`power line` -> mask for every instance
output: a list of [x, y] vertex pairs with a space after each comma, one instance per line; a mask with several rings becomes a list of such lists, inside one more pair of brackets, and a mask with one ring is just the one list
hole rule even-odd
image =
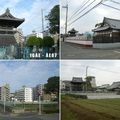
[[99, 4], [100, 6], [103, 1], [104, 0], [102, 0], [100, 2], [90, 9], [82, 15], [73, 21], [69, 24], [67, 25], [71, 25], [72, 24], [87, 14], [92, 10], [99, 6]]
[[74, 12], [73, 13], [69, 19], [67, 20], [69, 21], [75, 16], [73, 15], [77, 15], [75, 14], [80, 11], [90, 0], [88, 0], [84, 3], [83, 4], [79, 9], [78, 9]]
[[115, 0], [111, 0], [109, 1], [117, 4], [120, 4], [120, 2], [114, 1]]
[[[77, 67], [79, 67], [79, 66], [83, 68], [83, 67], [86, 68], [86, 67], [89, 68], [87, 67], [95, 69], [102, 71], [109, 72], [116, 74], [120, 74], [120, 72], [113, 71], [106, 69], [104, 69], [92, 66], [86, 65], [70, 65], [69, 66], [70, 67], [71, 66], [71, 68], [78, 69]], [[69, 65], [65, 65], [67, 64], [61, 64], [64, 66], [68, 66]]]
[[105, 69], [100, 68], [92, 66], [87, 66], [94, 69], [102, 70], [101, 71], [109, 72], [117, 74], [120, 74], [120, 72], [112, 71]]
[[103, 5], [110, 8], [120, 11], [120, 9], [109, 5], [101, 3]]
[[97, 0], [92, 1], [90, 4], [89, 4], [82, 10], [75, 15], [76, 16], [83, 12], [85, 10], [95, 2]]

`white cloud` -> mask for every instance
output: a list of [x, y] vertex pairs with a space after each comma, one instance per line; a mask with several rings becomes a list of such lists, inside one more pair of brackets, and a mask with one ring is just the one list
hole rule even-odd
[[65, 60], [67, 61], [62, 61], [61, 64], [61, 80], [72, 80], [73, 75], [74, 76], [77, 76], [85, 78], [86, 74], [86, 66], [91, 66], [89, 67], [88, 68], [88, 75], [91, 75], [96, 77], [97, 86], [98, 85], [107, 84], [111, 84], [116, 81], [120, 81], [120, 71], [119, 73], [120, 69], [120, 61], [118, 60], [101, 60], [103, 61], [99, 60], [75, 60], [77, 61], [71, 60]]
[[[117, 19], [120, 19], [120, 11], [115, 10], [104, 6], [102, 5], [100, 5], [100, 6], [96, 8], [77, 21], [69, 26], [68, 25], [68, 30], [69, 30], [74, 27], [76, 29], [81, 33], [88, 31], [92, 31], [90, 30], [94, 29], [95, 24], [98, 23], [102, 22], [103, 18], [105, 17]], [[68, 15], [68, 19], [69, 21], [69, 18], [76, 10], [80, 8], [83, 3], [84, 0], [74, 0], [74, 3], [73, 0], [69, 0], [68, 4], [69, 8]], [[89, 8], [89, 9], [83, 10], [85, 11], [80, 14], [76, 16], [78, 17], [72, 17], [75, 18], [70, 21], [69, 22], [68, 20], [68, 24], [72, 22], [74, 20], [80, 16], [84, 13], [95, 5], [101, 1], [99, 0], [98, 0], [90, 7]], [[66, 10], [61, 7], [61, 19], [62, 23], [64, 23], [65, 23]], [[109, 1], [107, 1], [104, 3], [115, 7], [118, 8], [120, 7], [120, 5], [114, 4]], [[61, 6], [66, 5], [66, 2], [63, 0], [61, 0]], [[91, 2], [95, 0], [90, 0], [90, 1], [87, 5]], [[61, 30], [62, 34], [64, 32], [63, 29], [62, 29]], [[61, 25], [62, 28], [64, 27], [63, 24], [62, 24]]]

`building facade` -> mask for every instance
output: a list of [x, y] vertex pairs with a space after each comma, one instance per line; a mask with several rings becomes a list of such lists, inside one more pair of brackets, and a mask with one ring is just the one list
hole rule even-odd
[[22, 47], [24, 40], [24, 38], [22, 29], [19, 28], [17, 29], [16, 30], [15, 36], [14, 34], [17, 44], [20, 44]]
[[39, 99], [39, 95], [42, 96], [43, 96], [44, 92], [44, 85], [42, 84], [41, 84], [37, 85], [37, 86], [33, 88], [33, 101], [38, 101]]
[[9, 101], [10, 99], [10, 88], [8, 84], [5, 85], [0, 87], [0, 101]]
[[20, 19], [15, 17], [11, 14], [9, 9], [7, 8], [5, 13], [1, 15], [0, 16], [0, 59], [11, 59], [16, 57], [16, 52], [17, 46], [16, 48], [17, 44], [16, 39], [15, 40], [14, 34], [16, 33], [16, 29], [14, 28], [16, 28], [25, 21], [23, 20], [25, 19]]
[[15, 92], [15, 97], [18, 101], [23, 102], [32, 102], [33, 100], [32, 92], [32, 88], [25, 87]]
[[96, 28], [92, 31], [94, 32], [93, 39], [93, 47], [96, 48], [113, 48], [120, 47], [120, 20], [108, 18], [105, 17], [102, 23], [96, 24]]

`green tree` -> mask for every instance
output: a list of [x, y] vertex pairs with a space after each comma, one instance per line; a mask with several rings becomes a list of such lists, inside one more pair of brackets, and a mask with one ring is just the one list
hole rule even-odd
[[33, 47], [35, 44], [36, 38], [37, 40], [36, 36], [30, 36], [27, 41], [27, 46], [29, 47]]
[[38, 39], [37, 37], [38, 43], [38, 45], [40, 48], [43, 47], [43, 39], [39, 37]]
[[59, 23], [60, 16], [59, 18], [60, 15], [59, 10], [59, 5], [57, 5], [53, 7], [50, 12], [46, 17], [46, 18], [49, 22], [49, 30], [51, 34], [55, 34], [56, 32], [59, 33], [59, 25], [60, 21]]
[[56, 93], [58, 96], [59, 92], [59, 77], [57, 76], [52, 77], [48, 78], [47, 84], [45, 84], [45, 92], [48, 93]]
[[48, 36], [47, 36], [43, 38], [43, 45], [44, 47], [48, 47], [48, 48], [53, 46], [54, 45], [54, 41], [52, 37]]
[[27, 46], [30, 47], [36, 46], [37, 47], [42, 47], [43, 46], [43, 42], [42, 38], [38, 38], [35, 36], [30, 36], [28, 40], [27, 41]]

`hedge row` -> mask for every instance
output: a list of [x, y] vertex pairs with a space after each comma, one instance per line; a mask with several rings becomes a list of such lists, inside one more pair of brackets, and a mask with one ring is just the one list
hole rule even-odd
[[71, 94], [65, 94], [68, 96], [76, 98], [87, 99], [87, 95], [83, 95]]

